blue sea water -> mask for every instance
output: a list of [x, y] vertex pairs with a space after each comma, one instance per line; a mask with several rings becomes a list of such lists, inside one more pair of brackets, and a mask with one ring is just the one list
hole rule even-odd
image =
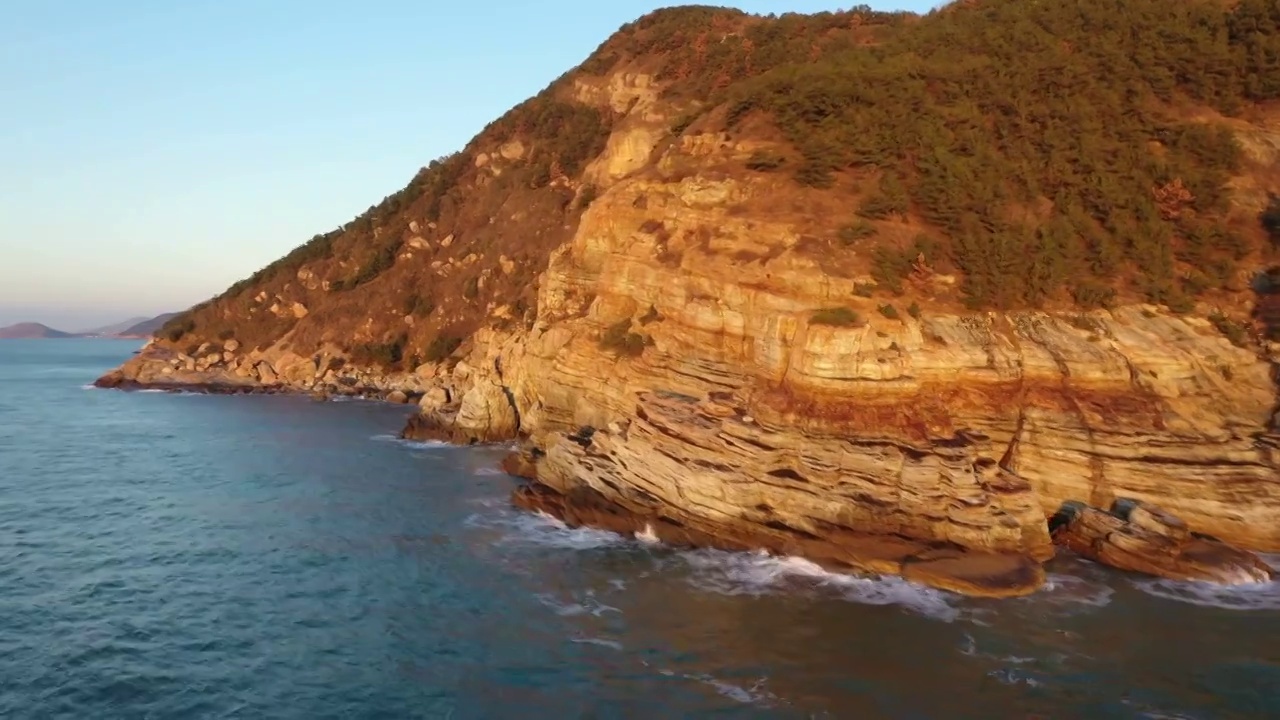
[[1280, 587], [1217, 589], [1137, 579], [1069, 558], [1053, 561], [1050, 587], [1032, 598], [1002, 602], [967, 600], [893, 579], [873, 580], [830, 575], [803, 561], [707, 551], [681, 552], [516, 512], [506, 502], [514, 481], [494, 470], [503, 450], [416, 445], [393, 440], [407, 409], [368, 402], [326, 403], [291, 397], [227, 397], [93, 390], [85, 385], [129, 356], [139, 343], [101, 340], [0, 341], [0, 717], [5, 718], [894, 718], [1280, 718]]

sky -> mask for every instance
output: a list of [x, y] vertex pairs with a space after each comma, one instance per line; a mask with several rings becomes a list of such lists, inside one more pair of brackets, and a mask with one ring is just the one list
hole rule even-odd
[[[457, 150], [488, 123], [583, 60], [621, 25], [659, 7], [677, 3], [634, 0], [455, 1], [221, 0], [46, 0], [7, 4], [0, 13], [0, 326], [30, 320], [72, 331], [184, 308], [218, 293], [317, 233], [335, 228], [402, 186], [429, 160]], [[846, 8], [855, 3], [827, 0], [739, 0], [731, 5], [755, 13], [808, 12]], [[878, 9], [928, 10], [937, 0], [885, 0], [869, 3]]]

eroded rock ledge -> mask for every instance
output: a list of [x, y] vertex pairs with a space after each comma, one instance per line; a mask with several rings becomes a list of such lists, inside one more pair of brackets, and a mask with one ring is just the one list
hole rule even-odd
[[517, 488], [512, 501], [525, 510], [547, 513], [573, 527], [590, 526], [626, 535], [654, 538], [670, 546], [714, 548], [731, 551], [767, 551], [775, 554], [804, 557], [834, 572], [858, 572], [901, 575], [912, 581], [968, 595], [990, 597], [1013, 597], [1033, 593], [1044, 581], [1044, 570], [1038, 562], [1021, 555], [977, 552], [946, 544], [927, 544], [901, 537], [865, 534], [833, 527], [820, 537], [780, 525], [759, 527], [709, 523], [689, 517], [679, 518], [655, 512], [641, 514], [612, 500], [588, 486], [577, 486], [563, 493], [537, 481]]
[[1270, 582], [1276, 572], [1254, 554], [1233, 547], [1214, 538], [1192, 532], [1183, 520], [1156, 506], [1128, 499], [1116, 500], [1108, 513], [1081, 503], [1068, 503], [1050, 520], [1054, 541], [1091, 560], [1123, 570], [1170, 579], [1234, 585]]

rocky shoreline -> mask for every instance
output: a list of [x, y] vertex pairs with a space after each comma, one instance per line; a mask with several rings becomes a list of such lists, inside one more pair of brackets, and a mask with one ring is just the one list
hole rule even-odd
[[[205, 352], [200, 359], [181, 351], [150, 342], [125, 364], [95, 380], [94, 387], [126, 391], [149, 390], [225, 395], [264, 394], [306, 395], [320, 399], [344, 397], [378, 400], [398, 404], [416, 404], [424, 394], [421, 378], [402, 375], [385, 375], [364, 369], [320, 368], [316, 360], [305, 361], [295, 356], [281, 363], [280, 357], [257, 353], [237, 356], [238, 343], [229, 340], [219, 352], [210, 351], [208, 342], [200, 347]], [[286, 370], [276, 370], [281, 364]]]
[[[1206, 537], [1244, 552], [1280, 552], [1280, 427], [1277, 422], [1277, 346], [1225, 334], [1208, 308], [1180, 315], [1159, 306], [1133, 304], [1089, 311], [958, 312], [935, 306], [906, 314], [880, 312], [856, 292], [869, 278], [829, 274], [814, 258], [789, 250], [795, 227], [740, 218], [730, 208], [762, 191], [750, 182], [694, 176], [672, 181], [640, 176], [618, 180], [586, 208], [572, 240], [556, 251], [538, 282], [536, 312], [525, 322], [482, 327], [442, 361], [391, 372], [361, 366], [333, 343], [304, 344], [289, 332], [261, 347], [245, 348], [235, 338], [153, 343], [99, 383], [110, 386], [369, 396], [419, 405], [402, 436], [461, 444], [522, 441], [526, 456], [508, 463], [533, 483], [515, 494], [516, 503], [566, 520], [686, 544], [792, 553], [844, 570], [893, 574], [966, 594], [1005, 597], [1033, 592], [1044, 582], [1043, 564], [1063, 545], [1125, 569], [1181, 579], [1201, 579], [1204, 558], [1221, 560], [1211, 579], [1261, 578], [1250, 561], [1200, 541]], [[1051, 532], [1050, 519], [1074, 502], [1104, 515], [1118, 500], [1137, 501], [1184, 522], [1196, 541], [1101, 517], [1069, 534]], [[715, 228], [715, 243], [685, 245], [679, 262], [668, 262], [663, 237], [697, 237], [700, 228]], [[741, 264], [725, 259], [758, 251], [762, 237], [777, 239], [780, 254], [767, 262]], [[955, 280], [932, 273], [921, 277], [912, 291], [924, 297]], [[820, 309], [845, 308], [833, 324]], [[379, 339], [360, 333], [352, 344]]]
[[[526, 481], [513, 491], [515, 506], [551, 515], [574, 527], [589, 526], [672, 545], [800, 556], [836, 572], [899, 575], [911, 581], [967, 595], [1000, 598], [1033, 594], [1045, 581], [1044, 563], [1062, 549], [1123, 570], [1172, 579], [1232, 584], [1271, 581], [1275, 572], [1250, 551], [1190, 529], [1189, 524], [1149, 501], [1119, 497], [1108, 511], [1078, 499], [1050, 507], [1035, 484], [1011, 471], [992, 437], [971, 429], [925, 439], [870, 434], [827, 438], [799, 433], [731, 394], [690, 395], [667, 391], [637, 391], [631, 410], [612, 421], [560, 430], [546, 420], [546, 404], [531, 403], [500, 359], [524, 349], [507, 336], [482, 336], [465, 360], [419, 368], [411, 373], [381, 373], [321, 357], [303, 358], [288, 353], [240, 353], [234, 340], [197, 356], [154, 343], [94, 385], [121, 390], [155, 389], [220, 394], [303, 394], [322, 399], [345, 396], [418, 404], [400, 437], [464, 445], [521, 440], [521, 450], [505, 459], [503, 469]], [[845, 490], [824, 477], [832, 470], [847, 483], [861, 462], [881, 468], [895, 466], [893, 477]], [[774, 469], [742, 477], [743, 469], [763, 464]], [[817, 451], [838, 453], [820, 461]]]

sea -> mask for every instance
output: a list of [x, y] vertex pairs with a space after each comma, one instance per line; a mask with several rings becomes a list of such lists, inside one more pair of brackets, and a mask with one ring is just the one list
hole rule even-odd
[[1033, 597], [1001, 601], [967, 599], [893, 579], [830, 574], [803, 560], [761, 554], [679, 550], [592, 530], [572, 530], [547, 517], [515, 511], [507, 501], [515, 482], [497, 469], [503, 447], [460, 448], [396, 440], [409, 408], [372, 402], [326, 402], [286, 396], [226, 396], [97, 390], [88, 384], [139, 348], [137, 341], [0, 340], [0, 718], [263, 719], [875, 718], [1280, 718], [1280, 585], [1228, 589], [1139, 578], [1065, 556], [1051, 562], [1049, 585]]

